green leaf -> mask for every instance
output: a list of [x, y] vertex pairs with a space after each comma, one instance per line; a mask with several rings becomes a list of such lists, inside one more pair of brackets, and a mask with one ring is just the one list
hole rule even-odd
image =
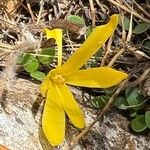
[[130, 23], [130, 19], [129, 19], [126, 17], [124, 17], [124, 26], [125, 30], [129, 30]]
[[145, 39], [142, 43], [142, 45], [145, 49], [150, 50], [150, 39]]
[[88, 26], [86, 30], [86, 37], [88, 37], [92, 32], [92, 26]]
[[42, 80], [44, 79], [46, 75], [42, 72], [38, 71], [35, 71], [31, 73], [30, 72], [30, 76], [40, 81], [44, 81]]
[[102, 96], [98, 96], [91, 100], [91, 104], [97, 108], [103, 108], [106, 104], [109, 99], [107, 96], [103, 95]]
[[17, 64], [24, 65], [22, 64], [26, 64], [31, 55], [28, 53], [22, 55], [18, 58], [17, 63]]
[[150, 28], [150, 24], [146, 23], [143, 23], [139, 24], [134, 28], [133, 33], [136, 34], [140, 34], [144, 32]]
[[146, 111], [145, 116], [145, 121], [148, 128], [150, 129], [150, 111]]
[[35, 71], [39, 66], [39, 62], [38, 61], [34, 56], [30, 55], [27, 57], [26, 63], [24, 65], [24, 69], [28, 72], [30, 73]]
[[85, 23], [85, 22], [83, 18], [79, 16], [73, 15], [69, 15], [71, 16], [68, 16], [67, 20], [75, 24], [83, 25], [84, 27]]
[[[124, 29], [128, 31], [129, 30], [130, 22], [130, 18], [129, 18], [125, 16], [124, 15], [123, 26], [122, 24], [121, 17], [119, 21], [120, 26], [122, 26], [122, 29], [124, 24]], [[135, 24], [134, 26], [134, 22], [132, 22], [132, 28], [134, 28]]]
[[132, 129], [136, 132], [140, 132], [146, 129], [147, 127], [145, 121], [145, 116], [143, 115], [139, 115], [137, 116], [131, 121], [131, 125]]
[[144, 41], [143, 45], [148, 48], [150, 49], [150, 39], [148, 39]]
[[44, 48], [42, 49], [40, 54], [44, 56], [38, 56], [39, 61], [43, 64], [46, 65], [46, 64], [50, 64], [50, 63], [55, 57], [55, 49], [53, 48]]
[[130, 106], [134, 105], [138, 105], [139, 103], [138, 95], [139, 97], [138, 90], [140, 90], [136, 87], [130, 87], [132, 88], [128, 88], [126, 91], [126, 95], [127, 101]]
[[143, 105], [144, 107], [145, 102], [149, 100], [150, 99], [146, 99], [140, 103], [136, 105], [130, 105], [132, 106], [127, 105], [129, 106], [125, 105], [123, 105], [122, 104], [121, 109], [129, 110], [127, 109], [133, 109], [135, 111], [139, 110], [139, 107], [140, 109]]
[[117, 97], [115, 102], [114, 105], [116, 107], [120, 109], [126, 110], [127, 108], [128, 110], [128, 103], [125, 97]]

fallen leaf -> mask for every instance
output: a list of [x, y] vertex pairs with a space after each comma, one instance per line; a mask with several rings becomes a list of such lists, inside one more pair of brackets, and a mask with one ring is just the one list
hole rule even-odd
[[9, 150], [9, 149], [2, 145], [0, 145], [0, 150]]

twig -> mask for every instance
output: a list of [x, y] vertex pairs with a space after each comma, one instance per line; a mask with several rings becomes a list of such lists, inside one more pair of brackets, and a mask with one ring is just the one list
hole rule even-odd
[[109, 51], [111, 48], [112, 42], [113, 34], [109, 39], [108, 41], [107, 48]]
[[[130, 10], [132, 10], [132, 8], [128, 3], [126, 0], [120, 0], [124, 3], [121, 4], [124, 5]], [[131, 2], [133, 0], [129, 1]], [[133, 1], [132, 4], [133, 6]]]
[[93, 0], [89, 0], [90, 7], [91, 11], [92, 21], [92, 26], [95, 27], [95, 19], [96, 21], [95, 17], [96, 18], [94, 6]]
[[67, 13], [65, 17], [66, 20], [68, 17], [71, 13], [71, 12], [74, 8], [73, 4], [72, 6], [71, 4], [70, 7], [68, 9]]
[[28, 11], [28, 9], [23, 3], [22, 4], [23, 0], [19, 1], [18, 0], [19, 5], [20, 5], [25, 9]]
[[80, 140], [84, 135], [88, 133], [90, 129], [94, 126], [97, 121], [102, 119], [103, 115], [106, 114], [106, 113], [109, 109], [113, 103], [115, 99], [115, 98], [120, 92], [124, 87], [128, 81], [128, 79], [126, 79], [126, 80], [122, 82], [116, 91], [111, 97], [108, 102], [97, 117], [92, 123], [79, 134], [73, 139], [71, 141], [69, 144], [71, 146], [72, 146]]
[[41, 45], [43, 37], [43, 32], [41, 32], [40, 35], [40, 39], [37, 47], [34, 51], [36, 52], [35, 55], [36, 53], [35, 57], [36, 57], [40, 50]]
[[134, 47], [128, 47], [130, 46], [126, 47], [127, 49], [128, 50], [132, 53], [137, 57], [137, 55], [139, 55], [148, 59], [150, 59], [150, 57], [143, 52]]
[[35, 23], [35, 17], [31, 8], [31, 6], [29, 2], [27, 2], [27, 7], [31, 16], [33, 23]]
[[75, 49], [73, 45], [71, 40], [70, 39], [68, 31], [66, 31], [66, 33], [68, 40], [70, 44], [70, 48], [71, 47], [74, 52], [75, 50]]
[[0, 61], [4, 59], [4, 58], [10, 54], [9, 52], [2, 52], [4, 53], [0, 53]]
[[4, 19], [0, 17], [0, 22], [4, 23], [5, 24], [13, 27], [14, 28], [17, 26], [15, 25], [9, 21], [5, 20]]
[[[106, 0], [113, 4], [117, 6], [123, 10], [129, 13], [131, 13], [131, 10], [130, 10], [126, 7], [125, 6], [120, 4], [113, 0]], [[150, 23], [150, 20], [146, 18], [145, 18], [137, 13], [135, 12], [133, 12], [133, 15], [142, 20], [145, 22]]]
[[101, 62], [101, 66], [104, 66], [105, 64], [105, 62], [110, 51], [111, 50], [112, 40], [113, 34], [109, 39], [105, 52], [105, 54]]
[[135, 53], [142, 56], [143, 57], [144, 57], [150, 60], [150, 57], [143, 52], [139, 50], [136, 50]]
[[148, 17], [150, 18], [150, 14], [145, 11], [139, 4], [137, 4], [135, 0], [133, 0], [133, 2], [137, 7], [138, 8]]
[[44, 3], [44, 1], [42, 0], [40, 2], [40, 9], [38, 15], [37, 21], [36, 24], [39, 24], [41, 17], [43, 9]]
[[124, 23], [125, 16], [124, 18], [124, 14], [121, 10], [121, 16], [122, 30], [122, 41], [121, 39], [122, 43], [123, 44], [124, 44], [126, 39], [126, 33]]
[[129, 42], [131, 40], [132, 34], [132, 30], [133, 16], [133, 4], [132, 2], [131, 15], [130, 20], [129, 31], [127, 37], [126, 42]]
[[125, 50], [125, 48], [122, 48], [112, 59], [108, 65], [110, 68], [112, 66], [117, 59]]
[[106, 9], [108, 10], [110, 9], [106, 8], [107, 6], [105, 6], [105, 9], [103, 4], [98, 1], [100, 0], [95, 0], [97, 4], [100, 8], [102, 12], [107, 13]]
[[102, 61], [101, 62], [101, 67], [105, 65], [105, 62], [109, 53], [109, 50], [108, 49], [104, 50], [106, 51], [104, 56], [103, 57]]
[[147, 68], [139, 78], [132, 82], [128, 82], [128, 85], [125, 86], [125, 88], [129, 87], [133, 87], [137, 85], [143, 81], [150, 72], [150, 68]]
[[8, 49], [15, 49], [15, 47], [16, 46], [12, 45], [5, 43], [0, 42], [0, 47]]

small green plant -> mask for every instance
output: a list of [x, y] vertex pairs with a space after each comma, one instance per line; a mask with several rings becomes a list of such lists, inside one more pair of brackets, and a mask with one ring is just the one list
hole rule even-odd
[[69, 21], [75, 24], [77, 24], [83, 26], [85, 25], [85, 21], [82, 17], [75, 15], [69, 15], [67, 19]]
[[41, 52], [38, 54], [37, 55], [30, 53], [23, 54], [19, 59], [18, 62], [19, 65], [22, 65], [25, 70], [29, 73], [31, 77], [42, 82], [45, 77], [45, 73], [41, 72], [40, 70], [40, 66], [43, 65], [49, 65], [51, 61], [55, 58], [55, 49], [53, 48], [42, 48]]
[[[146, 129], [150, 129], [150, 111], [144, 111], [143, 107], [144, 109], [145, 103], [149, 100], [143, 97], [143, 96], [139, 94], [139, 88], [137, 87], [131, 87], [126, 89], [124, 96], [118, 96], [116, 99], [116, 103], [115, 101], [114, 106], [122, 110], [128, 110], [131, 118], [131, 128], [136, 132], [141, 132], [145, 130]], [[111, 89], [104, 90], [103, 95], [96, 97], [91, 101], [92, 105], [96, 107], [97, 108], [103, 108], [108, 101], [112, 94], [114, 93], [115, 89], [115, 88]]]

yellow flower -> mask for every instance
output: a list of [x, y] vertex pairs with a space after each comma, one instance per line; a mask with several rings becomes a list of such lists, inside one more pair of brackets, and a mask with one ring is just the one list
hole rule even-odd
[[58, 66], [54, 69], [50, 71], [45, 79], [42, 83], [40, 89], [43, 96], [46, 97], [46, 101], [42, 118], [42, 127], [45, 134], [47, 138], [51, 145], [55, 146], [60, 144], [63, 142], [65, 134], [65, 114], [67, 114], [71, 121], [73, 125], [79, 128], [85, 128], [85, 123], [84, 116], [79, 106], [75, 100], [73, 95], [67, 85], [71, 85], [87, 87], [98, 88], [106, 88], [110, 87], [119, 83], [123, 80], [128, 76], [127, 74], [119, 71], [117, 71], [108, 67], [104, 67], [85, 69], [79, 70], [93, 54], [95, 54], [98, 50], [106, 41], [110, 37], [114, 31], [118, 23], [118, 15], [112, 15], [109, 22], [105, 25], [100, 26], [95, 28], [95, 29], [82, 45], [74, 54], [68, 61], [61, 66], [61, 59], [62, 49], [61, 45], [62, 45], [61, 41], [62, 35], [61, 29], [48, 30], [48, 29], [45, 30], [48, 38], [55, 38], [58, 46]]

